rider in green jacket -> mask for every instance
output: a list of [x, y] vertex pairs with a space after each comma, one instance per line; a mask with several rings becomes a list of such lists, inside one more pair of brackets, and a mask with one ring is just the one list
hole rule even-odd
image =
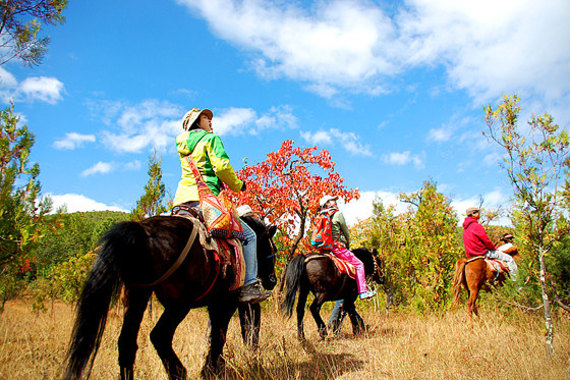
[[[179, 206], [189, 207], [200, 211], [199, 197], [196, 181], [186, 158], [191, 155], [204, 181], [212, 191], [214, 195], [218, 195], [221, 190], [222, 182], [235, 192], [246, 189], [245, 183], [236, 176], [222, 142], [219, 136], [213, 134], [212, 124], [213, 112], [207, 109], [202, 110], [195, 108], [185, 114], [182, 123], [184, 131], [176, 139], [177, 150], [180, 158], [182, 169], [182, 177], [179, 182], [173, 203], [174, 207], [174, 213], [183, 214], [185, 210]], [[239, 296], [240, 302], [259, 302], [269, 297], [270, 293], [263, 289], [257, 277], [257, 251], [256, 236], [254, 232], [247, 224], [240, 220], [245, 236], [246, 242], [243, 246], [243, 250], [245, 262], [245, 280]]]

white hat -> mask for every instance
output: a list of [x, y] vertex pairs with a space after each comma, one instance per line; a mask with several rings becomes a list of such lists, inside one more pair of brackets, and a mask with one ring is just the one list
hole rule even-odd
[[205, 114], [211, 119], [213, 118], [213, 114], [211, 110], [207, 109], [201, 110], [198, 108], [193, 108], [193, 109], [187, 112], [184, 116], [182, 121], [182, 125], [184, 130], [188, 130], [203, 112]]
[[253, 214], [253, 211], [250, 206], [246, 204], [247, 205], [243, 205], [236, 208], [237, 212], [240, 217], [247, 216]]
[[326, 195], [321, 198], [319, 203], [321, 207], [325, 205], [328, 201], [333, 200], [337, 200], [338, 198], [338, 196], [337, 196]]

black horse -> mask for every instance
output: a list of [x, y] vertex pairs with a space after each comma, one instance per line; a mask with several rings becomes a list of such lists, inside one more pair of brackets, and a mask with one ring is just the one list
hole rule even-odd
[[[332, 259], [324, 257], [305, 262], [307, 255], [298, 255], [291, 260], [286, 269], [286, 296], [281, 306], [287, 317], [291, 318], [297, 291], [299, 292], [299, 299], [297, 305], [297, 323], [299, 340], [305, 340], [303, 321], [306, 300], [310, 290], [315, 296], [314, 300], [310, 306], [311, 313], [317, 325], [321, 339], [325, 338], [327, 334], [327, 328], [320, 315], [321, 306], [326, 301], [344, 299], [343, 307], [350, 317], [355, 335], [364, 331], [364, 322], [356, 311], [354, 303], [357, 297], [356, 281], [338, 270]], [[376, 250], [371, 251], [366, 248], [359, 248], [352, 251], [357, 258], [363, 262], [366, 275], [381, 285], [384, 281], [384, 276], [382, 270], [381, 261]]]
[[[219, 257], [202, 247], [198, 238], [193, 241], [188, 239], [196, 228], [191, 220], [181, 217], [156, 216], [140, 222], [123, 222], [112, 227], [101, 240], [102, 248], [82, 291], [68, 353], [65, 379], [76, 379], [81, 377], [88, 364], [90, 371], [102, 337], [110, 304], [117, 296], [122, 283], [125, 287], [126, 307], [121, 331], [118, 342], [120, 374], [121, 380], [134, 378], [133, 366], [137, 349], [137, 337], [143, 315], [150, 297], [153, 292], [164, 307], [164, 312], [150, 334], [151, 340], [160, 357], [170, 379], [186, 378], [187, 371], [173, 350], [172, 343], [175, 330], [192, 308], [208, 306], [211, 330], [209, 349], [202, 372], [203, 376], [219, 371], [223, 366], [221, 355], [225, 343], [228, 324], [238, 305], [238, 291], [229, 292], [229, 287], [234, 275], [232, 266], [222, 271]], [[275, 258], [275, 246], [271, 240], [276, 230], [275, 226], [268, 227], [259, 219], [252, 217], [243, 217], [244, 221], [257, 233], [258, 273], [265, 288], [271, 290], [277, 284], [274, 270]], [[178, 268], [165, 278], [165, 274], [169, 272], [188, 243], [192, 242], [187, 255]]]

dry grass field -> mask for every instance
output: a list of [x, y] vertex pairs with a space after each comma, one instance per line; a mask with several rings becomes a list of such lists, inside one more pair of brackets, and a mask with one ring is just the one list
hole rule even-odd
[[[342, 337], [319, 342], [315, 325], [310, 315], [306, 315], [305, 324], [308, 342], [301, 344], [296, 338], [295, 318], [286, 320], [273, 310], [263, 314], [261, 348], [257, 354], [248, 351], [241, 341], [237, 316], [231, 320], [225, 354], [227, 365], [223, 379], [514, 379], [570, 379], [570, 320], [560, 315], [556, 319], [556, 354], [552, 359], [545, 358], [543, 324], [540, 314], [530, 315], [514, 311], [507, 317], [484, 307], [481, 311], [484, 318], [478, 321], [473, 330], [467, 329], [465, 308], [461, 308], [455, 313], [423, 316], [362, 312], [370, 330], [362, 337], [352, 338], [350, 323], [345, 323]], [[0, 315], [0, 379], [58, 379], [62, 372], [62, 364], [74, 317], [72, 307], [58, 303], [47, 313], [33, 314], [30, 302], [20, 300], [7, 303], [5, 312]], [[207, 316], [204, 310], [193, 310], [178, 329], [175, 338], [175, 349], [188, 369], [190, 378], [197, 378], [205, 355]], [[113, 310], [93, 370], [91, 379], [114, 379], [118, 377], [116, 341], [120, 327], [120, 310]], [[154, 323], [147, 313], [138, 339], [139, 349], [136, 362], [136, 379], [166, 379], [162, 365], [147, 337]]]

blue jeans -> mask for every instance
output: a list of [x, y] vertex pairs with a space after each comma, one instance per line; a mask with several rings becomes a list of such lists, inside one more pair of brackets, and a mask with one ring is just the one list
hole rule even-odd
[[329, 318], [329, 328], [331, 328], [335, 334], [341, 331], [343, 321], [347, 314], [343, 307], [344, 300], [337, 300], [332, 312]]
[[509, 269], [510, 275], [512, 280], [516, 282], [517, 276], [518, 268], [516, 263], [513, 258], [509, 255], [503, 252], [497, 250], [495, 251], [488, 251], [485, 256], [488, 258], [492, 259], [496, 259], [500, 260], [505, 261]]
[[255, 282], [257, 278], [258, 267], [257, 256], [257, 241], [255, 233], [247, 224], [240, 219], [240, 223], [244, 232], [245, 236], [245, 242], [246, 243], [242, 244], [245, 263], [245, 275], [244, 286], [251, 284]]

